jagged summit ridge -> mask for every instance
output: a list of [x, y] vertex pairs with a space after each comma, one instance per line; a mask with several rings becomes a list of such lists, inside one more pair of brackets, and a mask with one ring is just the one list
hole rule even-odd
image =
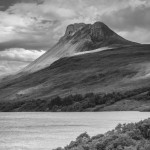
[[65, 36], [71, 36], [76, 32], [83, 28], [86, 24], [82, 23], [74, 23], [76, 24], [71, 24], [67, 26], [65, 34]]
[[91, 32], [89, 34], [92, 36], [102, 36], [100, 37], [108, 36], [112, 35], [114, 32], [106, 25], [102, 22], [96, 22], [93, 24], [77, 23], [68, 25], [66, 29], [65, 35], [63, 36], [72, 36], [77, 32], [84, 28], [84, 27], [89, 28]]
[[92, 50], [97, 49], [103, 47], [116, 47], [132, 45], [138, 44], [137, 43], [129, 41], [120, 36], [108, 27], [105, 23], [99, 21], [92, 24], [79, 23], [71, 24], [67, 26], [66, 31], [64, 35], [59, 41], [59, 42], [64, 44], [65, 43], [69, 42], [74, 45], [76, 44], [77, 45], [78, 43], [77, 50], [75, 51], [79, 52]]
[[[120, 36], [108, 27], [105, 23], [99, 21], [92, 24], [79, 23], [71, 24], [67, 26], [66, 31], [64, 35], [59, 41], [64, 43], [65, 42], [71, 41], [73, 44], [78, 43], [83, 43], [79, 45], [81, 45], [82, 51], [85, 51], [89, 48], [92, 50], [93, 49], [101, 47], [109, 46], [113, 46], [128, 45], [133, 45], [137, 44], [137, 43], [132, 42], [125, 39]], [[85, 44], [88, 47], [88, 48], [85, 48]]]
[[108, 26], [101, 22], [96, 22], [92, 25], [91, 26], [91, 33], [90, 34], [92, 38], [98, 41], [100, 41], [106, 38], [115, 34]]

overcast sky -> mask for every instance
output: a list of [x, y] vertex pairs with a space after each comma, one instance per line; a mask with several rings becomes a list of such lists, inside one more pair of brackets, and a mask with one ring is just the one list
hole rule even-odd
[[[42, 54], [56, 43], [59, 38], [64, 34], [66, 26], [69, 24], [78, 22], [91, 23], [98, 21], [102, 21], [119, 34], [125, 38], [134, 41], [142, 43], [150, 43], [150, 0], [0, 0], [0, 75], [9, 72], [20, 69], [31, 62]], [[9, 64], [14, 65], [11, 68]]]

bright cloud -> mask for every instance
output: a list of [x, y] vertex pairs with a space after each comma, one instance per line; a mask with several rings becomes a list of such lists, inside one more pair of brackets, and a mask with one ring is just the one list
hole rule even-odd
[[0, 52], [0, 60], [16, 61], [29, 62], [33, 61], [46, 52], [43, 50], [40, 51], [36, 50], [28, 50], [21, 48], [16, 49], [14, 48], [12, 49], [7, 49], [3, 51]]
[[17, 72], [21, 69], [28, 65], [30, 63], [28, 62], [13, 61], [1, 60], [0, 61], [0, 78], [4, 77], [4, 76], [12, 74]]
[[14, 73], [20, 70], [21, 69], [22, 69], [30, 63], [39, 57], [46, 52], [43, 50], [40, 51], [36, 50], [29, 50], [17, 48], [18, 49], [7, 49], [3, 51], [0, 51], [0, 77]]

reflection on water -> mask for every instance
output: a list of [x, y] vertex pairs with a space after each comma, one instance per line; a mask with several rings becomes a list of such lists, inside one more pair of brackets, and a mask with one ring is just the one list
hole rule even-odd
[[86, 131], [92, 136], [101, 133], [103, 133], [115, 127], [118, 123], [122, 123], [135, 122], [150, 117], [150, 113], [146, 112], [102, 112], [68, 113], [54, 113], [44, 112], [46, 113], [40, 112], [41, 113], [34, 112], [30, 113], [19, 112], [15, 113], [0, 113], [0, 150], [50, 150], [60, 146], [64, 146], [70, 142], [70, 141], [75, 139], [78, 135]]

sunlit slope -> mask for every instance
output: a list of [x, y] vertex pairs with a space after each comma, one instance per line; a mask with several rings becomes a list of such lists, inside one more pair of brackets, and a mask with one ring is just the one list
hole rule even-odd
[[52, 96], [58, 95], [63, 96], [79, 93], [98, 92], [106, 92], [104, 93], [115, 91], [125, 91], [132, 90], [138, 88], [146, 87], [150, 86], [150, 45], [137, 45], [123, 48], [119, 48], [103, 51], [92, 53], [88, 53], [83, 55], [79, 55], [75, 56], [62, 58], [53, 63], [52, 65], [44, 69], [34, 73], [23, 76], [8, 82], [1, 83], [0, 88], [0, 100], [21, 100], [44, 99], [48, 99]]
[[44, 68], [51, 65], [52, 63], [62, 57], [69, 56], [73, 55], [74, 54], [76, 49], [76, 45], [73, 45], [68, 42], [69, 43], [61, 44], [63, 43], [59, 43], [53, 47], [47, 52], [45, 53], [40, 57], [30, 64], [25, 68], [21, 71], [24, 72], [30, 72], [28, 73], [34, 72], [36, 71]]

